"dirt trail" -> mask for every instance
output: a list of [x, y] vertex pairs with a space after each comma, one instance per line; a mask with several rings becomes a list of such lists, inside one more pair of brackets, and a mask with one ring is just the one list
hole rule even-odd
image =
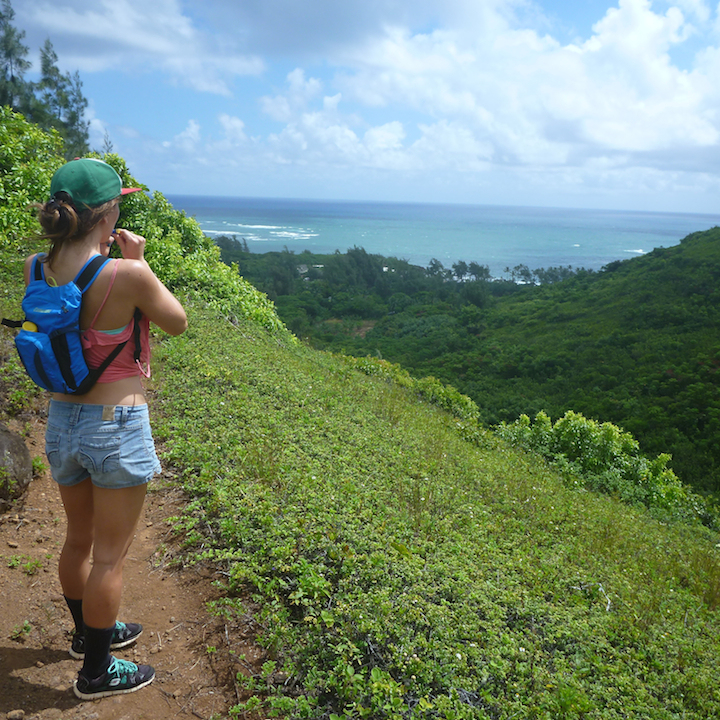
[[[69, 656], [69, 633], [73, 627], [57, 577], [57, 565], [65, 530], [64, 514], [55, 485], [47, 472], [33, 481], [23, 502], [0, 518], [0, 719], [13, 712], [13, 716], [43, 720], [86, 718], [90, 720], [161, 720], [186, 717], [207, 719], [227, 716], [227, 710], [240, 699], [234, 681], [236, 673], [250, 674], [264, 660], [263, 651], [253, 643], [254, 625], [250, 615], [233, 622], [232, 627], [206, 611], [205, 602], [216, 595], [211, 571], [203, 568], [171, 569], [166, 562], [172, 543], [166, 519], [178, 513], [183, 498], [167, 472], [153, 482], [127, 562], [120, 619], [142, 623], [145, 629], [136, 646], [117, 652], [118, 657], [151, 664], [157, 669], [154, 684], [133, 694], [89, 702], [77, 701], [70, 686], [81, 664]], [[32, 433], [25, 439], [32, 457], [44, 455], [44, 423], [34, 417]]]

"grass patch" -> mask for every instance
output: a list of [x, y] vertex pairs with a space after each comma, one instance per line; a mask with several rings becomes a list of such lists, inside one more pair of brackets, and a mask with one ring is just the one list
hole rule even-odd
[[720, 714], [717, 607], [720, 602], [720, 565], [714, 532], [699, 526], [660, 522], [645, 511], [584, 490], [570, 489], [552, 469], [463, 418], [422, 401], [417, 390], [381, 373], [358, 372], [353, 361], [282, 341], [247, 323], [223, 323], [207, 310], [191, 309], [191, 330], [161, 346], [165, 380], [158, 402], [156, 433], [167, 445], [165, 461], [178, 467], [192, 501], [175, 524], [190, 560], [217, 563], [227, 575], [227, 609], [248, 589], [262, 607], [263, 641], [276, 668], [291, 679], [280, 687], [258, 691], [266, 712], [296, 717], [595, 718], [705, 718]]

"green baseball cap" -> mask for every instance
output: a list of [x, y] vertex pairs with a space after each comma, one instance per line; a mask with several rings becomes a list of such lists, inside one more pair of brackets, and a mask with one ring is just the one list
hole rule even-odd
[[97, 207], [122, 195], [142, 190], [139, 188], [122, 188], [122, 181], [117, 172], [108, 164], [100, 160], [92, 158], [74, 159], [60, 167], [53, 176], [50, 189], [51, 197], [55, 197], [58, 192], [66, 192], [70, 197], [73, 204], [77, 209]]

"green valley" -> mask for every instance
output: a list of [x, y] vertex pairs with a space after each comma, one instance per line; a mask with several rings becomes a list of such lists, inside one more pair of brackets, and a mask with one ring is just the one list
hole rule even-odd
[[720, 491], [718, 471], [720, 460], [720, 397], [718, 390], [720, 359], [720, 295], [716, 289], [720, 272], [720, 229], [715, 228], [683, 238], [682, 243], [630, 260], [612, 263], [600, 272], [552, 268], [532, 274], [524, 265], [510, 271], [524, 285], [508, 280], [492, 281], [476, 262], [474, 274], [462, 269], [418, 268], [396, 259], [372, 256], [357, 247], [343, 255], [319, 256], [285, 253], [255, 256], [243, 251], [241, 243], [227, 239], [219, 240], [226, 261], [237, 262], [241, 272], [274, 300], [281, 318], [315, 347], [360, 356], [378, 356], [400, 364], [417, 377], [431, 375], [469, 395], [478, 404], [482, 423], [491, 426], [543, 411], [556, 420], [570, 409], [601, 421], [614, 422], [637, 437], [647, 453], [671, 453], [671, 466], [682, 479], [705, 493]]

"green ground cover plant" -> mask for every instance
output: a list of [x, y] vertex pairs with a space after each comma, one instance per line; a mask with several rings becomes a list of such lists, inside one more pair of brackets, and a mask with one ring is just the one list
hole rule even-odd
[[174, 523], [189, 561], [215, 563], [227, 578], [221, 611], [245, 613], [242, 597], [248, 589], [262, 608], [263, 641], [276, 668], [293, 680], [271, 690], [261, 678], [241, 678], [256, 694], [250, 706], [237, 706], [238, 716], [260, 706], [266, 715], [315, 718], [548, 718], [707, 718], [720, 711], [716, 664], [720, 568], [716, 534], [698, 524], [660, 522], [643, 509], [567, 484], [560, 473], [466, 419], [427, 402], [386, 364], [370, 375], [355, 360], [320, 353], [302, 345], [280, 342], [250, 323], [223, 324], [207, 309], [195, 308], [188, 333], [161, 346], [162, 362], [169, 372], [157, 404], [164, 418], [157, 430], [166, 445], [165, 461], [180, 469], [191, 503]]

